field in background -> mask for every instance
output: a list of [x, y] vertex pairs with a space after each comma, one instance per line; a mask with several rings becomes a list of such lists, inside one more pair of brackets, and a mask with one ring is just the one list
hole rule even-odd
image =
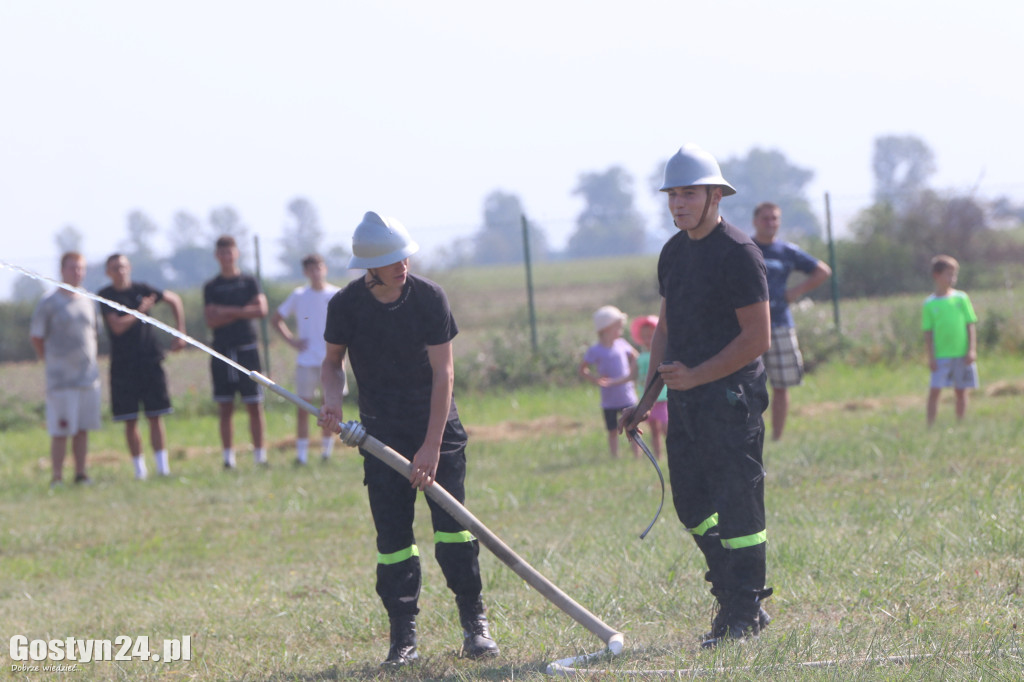
[[[595, 391], [560, 373], [544, 384], [497, 392], [463, 386], [458, 400], [471, 435], [468, 507], [528, 562], [586, 607], [626, 634], [626, 655], [595, 664], [612, 671], [599, 679], [630, 679], [641, 670], [685, 670], [681, 677], [715, 673], [726, 679], [1019, 679], [1024, 673], [1020, 643], [1024, 565], [1024, 355], [1017, 344], [1020, 314], [1012, 291], [971, 293], [982, 319], [1000, 319], [980, 360], [983, 389], [973, 398], [966, 423], [955, 425], [949, 400], [942, 402], [936, 429], [923, 428], [926, 371], [920, 360], [917, 298], [843, 302], [847, 346], [835, 347], [829, 306], [816, 305], [798, 313], [816, 367], [804, 387], [793, 391], [792, 421], [784, 442], [766, 446], [770, 582], [777, 590], [767, 607], [777, 619], [759, 642], [702, 653], [696, 641], [713, 616], [698, 553], [675, 519], [670, 503], [646, 541], [636, 538], [654, 513], [661, 489], [648, 462], [607, 458]], [[133, 482], [120, 429], [108, 422], [91, 438], [93, 487], [48, 491], [47, 437], [40, 418], [42, 367], [35, 364], [1, 365], [0, 440], [0, 643], [19, 633], [37, 639], [192, 636], [193, 660], [187, 663], [85, 663], [62, 679], [328, 680], [376, 678], [387, 644], [387, 622], [373, 589], [375, 548], [358, 455], [339, 444], [333, 462], [295, 470], [290, 464], [294, 408], [276, 397], [268, 405], [271, 469], [257, 471], [243, 446], [236, 474], [222, 472], [205, 356], [191, 350], [168, 359], [178, 413], [168, 421], [174, 478]], [[548, 661], [601, 648], [599, 642], [482, 550], [485, 596], [502, 655], [493, 661], [467, 662], [455, 657], [461, 640], [453, 602], [432, 556], [428, 515], [421, 503], [416, 529], [424, 565], [420, 666], [386, 677], [402, 679], [541, 679]], [[651, 261], [628, 259], [537, 273], [539, 319], [569, 354], [592, 342], [589, 315], [599, 304], [615, 303], [631, 314], [649, 312]], [[522, 270], [495, 268], [444, 280], [463, 331], [458, 340], [460, 369], [493, 351], [495, 339], [520, 334], [526, 317]], [[291, 353], [273, 344], [274, 380], [290, 388]], [[247, 444], [245, 420], [239, 415], [235, 434]], [[2, 646], [0, 664], [10, 672], [8, 646]], [[902, 664], [871, 662], [894, 656], [907, 657]], [[840, 659], [836, 668], [803, 664]]]
[[[538, 382], [565, 385], [576, 382], [575, 368], [586, 347], [595, 341], [590, 316], [600, 305], [615, 304], [630, 316], [657, 314], [660, 304], [655, 276], [656, 256], [639, 256], [539, 264], [534, 267], [534, 298], [541, 358], [532, 358], [525, 272], [521, 266], [472, 267], [426, 274], [444, 285], [461, 331], [454, 344], [458, 387], [461, 392], [513, 387]], [[926, 293], [877, 299], [843, 299], [839, 307], [842, 338], [836, 336], [832, 303], [829, 299], [803, 300], [795, 311], [804, 358], [810, 368], [831, 361], [860, 365], [923, 362], [923, 345], [919, 328], [920, 306]], [[1024, 324], [1018, 292], [1011, 288], [969, 292], [980, 318], [978, 331], [981, 352], [1024, 353]], [[42, 366], [32, 362], [0, 363], [0, 377], [6, 390], [0, 397], [0, 425], [19, 423], [42, 408]], [[191, 348], [168, 359], [174, 396], [201, 400], [209, 394], [208, 357]], [[294, 354], [272, 331], [270, 338], [272, 379], [290, 387]], [[198, 292], [183, 292], [190, 317], [189, 332], [202, 341], [206, 339]], [[291, 285], [275, 283], [267, 291], [272, 311], [291, 292]], [[823, 286], [817, 295], [827, 296]]]
[[[1005, 379], [1001, 389], [978, 394], [965, 424], [953, 425], [949, 402], [942, 403], [937, 429], [924, 430], [919, 371], [825, 366], [794, 397], [792, 427], [785, 442], [767, 446], [768, 488], [772, 627], [760, 641], [711, 653], [698, 650], [696, 639], [713, 614], [697, 552], [668, 509], [645, 542], [636, 538], [658, 505], [658, 479], [647, 461], [608, 459], [592, 390], [581, 386], [474, 396], [460, 405], [472, 432], [469, 508], [523, 557], [582, 604], [627, 634], [627, 654], [600, 665], [615, 671], [603, 679], [627, 679], [633, 670], [729, 668], [728, 679], [1014, 679], [1023, 672], [1018, 642], [1024, 567], [1023, 419], [1024, 360], [990, 357], [989, 372]], [[108, 427], [94, 437], [93, 487], [48, 491], [43, 434], [33, 429], [6, 430], [0, 442], [0, 514], [7, 521], [0, 549], [0, 635], [39, 638], [148, 636], [154, 641], [191, 635], [195, 659], [189, 663], [91, 663], [68, 679], [328, 680], [373, 678], [387, 646], [387, 621], [373, 592], [374, 543], [357, 455], [339, 444], [334, 462], [293, 470], [287, 445], [271, 450], [271, 469], [259, 471], [243, 456], [237, 474], [221, 472], [212, 414], [171, 419], [173, 479], [134, 482], [117, 430]], [[391, 676], [406, 679], [540, 679], [549, 661], [601, 648], [597, 640], [534, 592], [484, 550], [485, 597], [503, 654], [495, 661], [471, 662], [456, 658], [460, 638], [454, 606], [431, 555], [429, 523], [423, 505], [416, 525], [426, 572], [420, 623], [423, 661], [416, 669]], [[287, 433], [291, 410], [272, 408], [270, 430]], [[919, 655], [907, 665], [876, 665], [855, 659]], [[805, 669], [801, 662], [845, 659], [837, 669]]]

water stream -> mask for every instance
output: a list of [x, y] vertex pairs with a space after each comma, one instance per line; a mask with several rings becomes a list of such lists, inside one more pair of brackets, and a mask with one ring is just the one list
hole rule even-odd
[[131, 315], [144, 323], [152, 325], [221, 360], [246, 375], [250, 375], [252, 372], [239, 364], [192, 337], [154, 318], [88, 291], [34, 272], [13, 264], [0, 260], [0, 267], [4, 268], [39, 281], [52, 284], [67, 291], [82, 295], [90, 299]]

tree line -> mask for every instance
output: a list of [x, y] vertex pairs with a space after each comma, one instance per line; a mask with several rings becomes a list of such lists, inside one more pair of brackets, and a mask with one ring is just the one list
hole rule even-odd
[[[1023, 207], [1004, 197], [984, 201], [972, 192], [942, 191], [929, 186], [936, 169], [934, 153], [923, 140], [912, 135], [876, 137], [872, 157], [873, 201], [853, 218], [850, 234], [837, 242], [834, 268], [842, 297], [876, 296], [916, 291], [928, 288], [927, 264], [936, 253], [949, 253], [960, 261], [963, 287], [1003, 285], [1008, 277], [1017, 276], [1024, 260]], [[535, 262], [656, 252], [675, 229], [666, 209], [657, 225], [649, 225], [636, 206], [635, 180], [622, 166], [614, 165], [605, 170], [580, 173], [572, 193], [585, 203], [563, 252], [552, 250], [543, 225], [527, 220], [531, 257]], [[189, 211], [176, 212], [166, 232], [170, 253], [159, 254], [153, 245], [162, 228], [141, 210], [130, 212], [121, 251], [133, 261], [133, 278], [156, 286], [185, 290], [197, 287], [211, 276], [211, 254], [214, 240], [223, 233], [234, 236], [242, 251], [243, 267], [253, 270], [252, 234], [235, 209], [225, 205], [211, 211], [205, 223]], [[755, 206], [766, 199], [783, 208], [783, 238], [799, 243], [818, 258], [829, 259], [820, 224], [805, 191], [815, 172], [792, 163], [781, 151], [753, 148], [745, 155], [726, 159], [721, 163], [723, 174], [739, 191], [721, 206], [725, 218], [741, 227], [748, 227]], [[481, 226], [471, 235], [456, 240], [436, 256], [436, 268], [523, 263], [523, 220], [528, 213], [519, 195], [497, 188], [483, 199]], [[331, 272], [344, 272], [349, 255], [345, 245], [326, 243], [326, 234], [313, 203], [299, 196], [287, 205], [288, 218], [275, 252], [285, 281], [301, 281], [301, 257], [312, 252], [324, 254]], [[0, 315], [0, 360], [21, 359], [23, 344], [9, 335], [24, 334], [9, 310]], [[35, 302], [46, 288], [39, 282], [22, 277], [15, 282], [14, 304]], [[71, 225], [54, 235], [59, 251], [82, 250], [84, 236]], [[85, 287], [94, 291], [106, 283], [102, 262], [89, 265]], [[662, 160], [647, 178], [646, 191], [658, 196], [665, 166]]]

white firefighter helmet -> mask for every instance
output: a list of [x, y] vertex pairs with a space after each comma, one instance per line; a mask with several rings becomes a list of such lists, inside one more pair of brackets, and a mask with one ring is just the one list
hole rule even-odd
[[367, 269], [381, 267], [402, 261], [419, 250], [419, 245], [413, 241], [405, 227], [396, 218], [380, 215], [372, 211], [366, 213], [354, 232], [352, 240], [352, 249], [353, 255], [348, 264], [348, 269]]
[[718, 163], [710, 153], [693, 143], [686, 143], [668, 161], [665, 168], [664, 184], [659, 191], [666, 191], [672, 188], [709, 185], [722, 187], [723, 196], [731, 196], [737, 192], [723, 177]]

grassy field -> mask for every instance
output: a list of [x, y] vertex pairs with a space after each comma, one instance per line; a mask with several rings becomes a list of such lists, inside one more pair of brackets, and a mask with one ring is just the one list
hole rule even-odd
[[[977, 393], [964, 423], [953, 423], [951, 403], [943, 402], [936, 429], [923, 428], [922, 368], [885, 369], [828, 363], [795, 392], [792, 423], [785, 441], [767, 446], [770, 582], [777, 590], [768, 607], [777, 619], [758, 641], [713, 652], [700, 652], [696, 638], [713, 615], [698, 553], [668, 508], [646, 541], [636, 538], [657, 507], [657, 477], [647, 461], [607, 458], [593, 391], [581, 386], [466, 397], [460, 405], [472, 436], [469, 507], [485, 524], [548, 578], [627, 637], [624, 656], [591, 664], [606, 671], [599, 679], [629, 679], [644, 670], [679, 671], [680, 678], [706, 673], [732, 679], [1019, 679], [1024, 671], [1019, 644], [1024, 566], [1024, 419], [1021, 412], [1024, 359], [1006, 355], [982, 358], [988, 390]], [[134, 482], [119, 431], [109, 424], [93, 438], [93, 487], [47, 490], [46, 435], [37, 428], [9, 428], [0, 435], [0, 576], [0, 635], [43, 639], [149, 637], [157, 652], [162, 640], [191, 637], [191, 662], [91, 662], [67, 674], [17, 672], [5, 646], [0, 662], [13, 678], [113, 679], [320, 680], [376, 678], [387, 644], [387, 620], [373, 591], [375, 545], [357, 455], [340, 444], [333, 462], [295, 470], [290, 464], [291, 405], [274, 398], [269, 407], [270, 433], [276, 437], [269, 470], [257, 470], [245, 456], [235, 474], [221, 471], [213, 415], [189, 409], [169, 420], [174, 478]], [[496, 660], [472, 663], [456, 657], [461, 640], [454, 605], [431, 554], [425, 505], [417, 521], [425, 575], [420, 622], [422, 662], [413, 669], [382, 676], [403, 679], [541, 679], [551, 660], [600, 649], [599, 641], [547, 602], [484, 550], [485, 599], [502, 652]], [[835, 667], [808, 667], [805, 663], [839, 660]], [[907, 657], [903, 663], [878, 661], [892, 656]]]
[[[776, 619], [760, 640], [711, 652], [700, 651], [697, 639], [713, 615], [699, 554], [676, 520], [670, 503], [646, 541], [637, 539], [656, 509], [661, 488], [649, 462], [608, 458], [594, 389], [571, 380], [575, 354], [592, 341], [590, 312], [603, 303], [615, 303], [632, 315], [656, 311], [649, 257], [539, 267], [535, 283], [541, 332], [554, 330], [563, 368], [538, 388], [461, 392], [457, 400], [471, 435], [468, 508], [553, 583], [626, 636], [625, 655], [593, 663], [588, 679], [633, 679], [650, 670], [671, 678], [710, 675], [723, 679], [1011, 680], [1024, 676], [1019, 634], [1024, 605], [1024, 360], [1019, 309], [1012, 290], [972, 293], [987, 338], [980, 360], [983, 389], [974, 394], [965, 423], [955, 423], [951, 401], [943, 401], [935, 429], [924, 429], [925, 370], [915, 324], [921, 297], [842, 302], [844, 344], [835, 343], [830, 306], [810, 306], [797, 314], [814, 372], [794, 396], [786, 440], [766, 446], [770, 584], [777, 590], [767, 607]], [[476, 663], [457, 658], [461, 637], [454, 604], [434, 561], [425, 504], [416, 523], [425, 572], [419, 623], [422, 661], [411, 670], [382, 674], [377, 667], [387, 651], [387, 620], [373, 591], [375, 547], [358, 454], [339, 444], [331, 463], [292, 468], [294, 407], [276, 396], [267, 402], [271, 468], [257, 469], [242, 446], [238, 472], [222, 472], [205, 355], [192, 350], [167, 359], [178, 413], [168, 420], [173, 478], [134, 482], [120, 429], [108, 422], [90, 440], [92, 487], [49, 490], [48, 441], [41, 418], [42, 366], [30, 363], [0, 365], [0, 642], [0, 664], [11, 679], [140, 680], [541, 679], [552, 660], [601, 649], [601, 642], [538, 595], [485, 549], [481, 554], [486, 600], [501, 656]], [[440, 275], [460, 323], [456, 368], [493, 365], [496, 338], [516, 360], [524, 351], [525, 287], [518, 268]], [[80, 663], [72, 673], [29, 672], [12, 659], [8, 643], [19, 634], [33, 640], [148, 638], [157, 654], [163, 641], [190, 638], [192, 661], [112, 661]], [[292, 353], [277, 342], [271, 345], [273, 379], [290, 388]], [[245, 419], [238, 414], [235, 433], [247, 444]]]

